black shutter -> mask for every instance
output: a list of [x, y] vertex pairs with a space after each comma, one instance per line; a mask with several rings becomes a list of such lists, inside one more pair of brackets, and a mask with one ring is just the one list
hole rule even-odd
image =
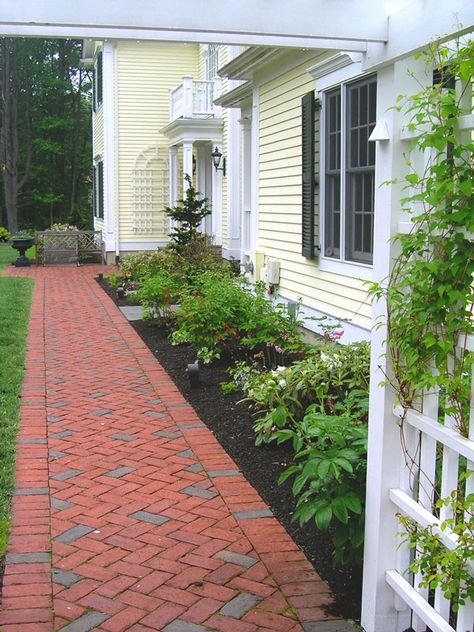
[[103, 54], [100, 50], [97, 57], [97, 107], [102, 103], [103, 97]]
[[104, 180], [103, 163], [102, 161], [98, 163], [98, 217], [103, 219], [104, 215]]
[[315, 258], [315, 210], [314, 206], [315, 188], [315, 147], [314, 143], [315, 135], [315, 103], [314, 92], [310, 92], [302, 98], [302, 255], [309, 259]]
[[93, 169], [93, 216], [97, 218], [97, 168], [94, 164]]

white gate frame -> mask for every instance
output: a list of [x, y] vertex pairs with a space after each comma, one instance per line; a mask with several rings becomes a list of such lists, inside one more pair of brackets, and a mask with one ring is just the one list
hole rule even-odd
[[[459, 609], [455, 629], [449, 623], [450, 603], [438, 588], [435, 592], [433, 608], [428, 601], [428, 591], [417, 586], [418, 578], [407, 572], [410, 559], [408, 544], [401, 544], [401, 527], [396, 514], [401, 513], [409, 516], [422, 527], [439, 523], [432, 512], [432, 495], [430, 487], [434, 478], [437, 445], [443, 452], [441, 482], [441, 497], [446, 497], [457, 487], [460, 455], [466, 457], [469, 469], [474, 470], [474, 395], [471, 393], [470, 439], [463, 438], [453, 427], [451, 419], [446, 417], [444, 426], [437, 421], [438, 395], [434, 392], [422, 399], [423, 414], [408, 410], [402, 427], [407, 448], [416, 459], [414, 466], [407, 468], [405, 453], [402, 449], [400, 420], [403, 410], [395, 408], [395, 394], [392, 388], [381, 384], [391, 373], [389, 358], [385, 355], [387, 330], [384, 324], [372, 333], [366, 526], [362, 612], [362, 624], [367, 632], [402, 632], [411, 626], [417, 632], [424, 632], [428, 626], [434, 632], [474, 632], [474, 605], [471, 601]], [[409, 142], [415, 138], [404, 126], [403, 114], [388, 108], [394, 105], [399, 94], [409, 95], [420, 91], [421, 85], [432, 84], [432, 70], [427, 71], [423, 60], [410, 57], [378, 69], [378, 121], [384, 120], [389, 138], [377, 142], [376, 158], [374, 264], [374, 279], [381, 281], [389, 276], [398, 248], [391, 240], [394, 234], [409, 230], [409, 218], [402, 216], [400, 199], [410, 194], [400, 184], [382, 185], [388, 180], [403, 180], [409, 151]], [[458, 131], [470, 134], [474, 126], [472, 102], [467, 100], [466, 114], [462, 119]], [[382, 299], [373, 305], [373, 325], [384, 323], [386, 318], [386, 304]], [[456, 548], [456, 540], [452, 535], [444, 533], [442, 542], [449, 548]], [[409, 154], [412, 160], [423, 163], [424, 157], [416, 149]], [[474, 352], [474, 339], [469, 337], [459, 343]], [[466, 483], [467, 492], [474, 491], [474, 481], [472, 476]], [[474, 394], [474, 372], [471, 388]]]

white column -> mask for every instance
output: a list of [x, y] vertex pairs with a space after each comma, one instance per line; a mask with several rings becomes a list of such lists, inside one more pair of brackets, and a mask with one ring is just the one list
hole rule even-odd
[[[371, 369], [365, 541], [362, 607], [362, 625], [366, 632], [400, 632], [410, 625], [410, 611], [395, 596], [394, 592], [385, 581], [385, 571], [397, 568], [397, 554], [400, 526], [396, 516], [397, 509], [389, 499], [389, 489], [399, 487], [402, 450], [400, 439], [400, 429], [395, 420], [393, 412], [395, 394], [392, 388], [379, 386], [391, 373], [390, 363], [386, 353], [387, 330], [385, 325], [372, 328], [371, 347]], [[391, 108], [400, 93], [409, 94], [420, 89], [409, 75], [406, 68], [413, 67], [410, 60], [404, 60], [380, 70], [377, 76], [377, 120], [385, 119], [388, 128], [390, 140], [377, 142], [376, 153], [375, 193], [374, 260], [373, 271], [375, 280], [383, 283], [390, 273], [394, 258], [398, 251], [398, 246], [390, 241], [398, 228], [400, 200], [406, 193], [403, 189], [403, 183], [387, 186], [384, 182], [402, 179], [406, 169], [405, 158], [406, 148], [400, 140], [400, 114]], [[374, 325], [386, 321], [386, 309], [385, 300], [373, 303], [372, 320]]]
[[[169, 149], [169, 206], [174, 207], [176, 203], [178, 195], [178, 166], [177, 147], [172, 145]], [[171, 232], [173, 225], [173, 220], [170, 218], [168, 218], [168, 231]]]
[[258, 226], [259, 204], [259, 118], [260, 94], [258, 86], [254, 86], [252, 97], [252, 112], [251, 135], [251, 149], [252, 157], [251, 161], [252, 165], [251, 178], [251, 210], [250, 233], [250, 247], [254, 252], [258, 246]]
[[[196, 148], [196, 190], [208, 199], [208, 204], [211, 205], [212, 201], [212, 190], [210, 176], [209, 172], [212, 167], [211, 162], [211, 153], [212, 149], [206, 145], [198, 145]], [[211, 235], [212, 233], [212, 219], [210, 214], [203, 220], [200, 228], [201, 232]]]
[[192, 76], [183, 76], [183, 118], [192, 118], [193, 110], [193, 80]]
[[252, 229], [251, 225], [252, 215], [252, 182], [251, 121], [249, 117], [239, 119], [241, 130], [241, 227], [241, 261], [244, 254], [249, 254], [251, 247], [251, 235]]
[[104, 128], [104, 153], [103, 157], [104, 167], [104, 233], [103, 238], [106, 245], [106, 252], [115, 252], [115, 256], [119, 256], [119, 219], [118, 196], [118, 152], [117, 143], [118, 135], [117, 131], [116, 74], [116, 48], [111, 42], [105, 42], [103, 49], [103, 95], [102, 112]]
[[241, 243], [241, 189], [240, 148], [241, 138], [239, 122], [239, 111], [234, 108], [227, 109], [228, 132], [227, 155], [227, 201], [226, 208], [222, 207], [222, 213], [227, 212], [227, 247], [228, 255], [238, 259], [240, 257]]
[[213, 166], [211, 178], [212, 186], [212, 197], [211, 201], [212, 207], [212, 232], [215, 244], [221, 246], [222, 244], [222, 183], [223, 173], [221, 170], [217, 171]]
[[189, 175], [192, 179], [193, 175], [193, 141], [184, 141], [183, 144], [183, 194], [189, 187], [189, 185], [185, 179], [185, 175]]
[[178, 176], [178, 170], [177, 149], [176, 145], [169, 148], [169, 206], [171, 207], [175, 205], [177, 198], [178, 184], [177, 180]]

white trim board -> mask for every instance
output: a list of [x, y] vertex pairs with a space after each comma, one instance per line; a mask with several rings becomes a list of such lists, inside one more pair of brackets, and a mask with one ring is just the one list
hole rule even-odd
[[[327, 317], [327, 325], [336, 326], [345, 332], [339, 343], [343, 344], [371, 340], [371, 333], [369, 329], [364, 328], [344, 319], [339, 319], [332, 315], [309, 306], [279, 294], [276, 294], [273, 300], [277, 303], [282, 302], [287, 304], [289, 302], [298, 304], [299, 308], [299, 320], [319, 318]], [[315, 333], [322, 335], [325, 329], [318, 321], [312, 320], [305, 320], [303, 328]]]
[[120, 242], [119, 247], [120, 252], [129, 251], [152, 251], [161, 248], [165, 247], [170, 242], [161, 240], [154, 240], [152, 241], [123, 242]]

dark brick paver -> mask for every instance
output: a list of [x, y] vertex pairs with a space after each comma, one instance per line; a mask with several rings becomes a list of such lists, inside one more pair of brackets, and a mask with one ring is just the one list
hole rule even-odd
[[92, 266], [80, 268], [9, 269], [8, 274], [30, 275], [36, 279], [22, 399], [11, 536], [6, 561], [0, 629], [4, 632], [109, 632], [162, 630], [168, 632], [297, 632], [340, 628], [322, 625], [331, 618], [324, 609], [332, 600], [328, 586], [318, 577], [305, 557], [197, 415], [112, 301], [103, 293], [93, 278], [101, 268]]

